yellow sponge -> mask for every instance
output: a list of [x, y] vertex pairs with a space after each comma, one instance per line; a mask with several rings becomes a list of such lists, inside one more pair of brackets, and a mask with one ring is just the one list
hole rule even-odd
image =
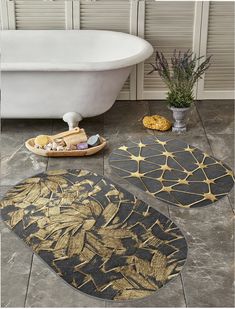
[[45, 135], [40, 135], [36, 137], [34, 141], [35, 145], [40, 145], [38, 146], [43, 147], [49, 143], [50, 141], [49, 137]]
[[162, 131], [166, 131], [170, 129], [172, 125], [170, 121], [164, 117], [159, 115], [155, 115], [151, 116], [145, 116], [143, 119], [143, 125], [147, 128]]

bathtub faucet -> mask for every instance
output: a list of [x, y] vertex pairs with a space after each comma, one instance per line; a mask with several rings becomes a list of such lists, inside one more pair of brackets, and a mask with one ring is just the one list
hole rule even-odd
[[69, 129], [70, 130], [71, 130], [76, 127], [78, 127], [79, 122], [82, 120], [82, 116], [79, 113], [75, 112], [69, 112], [63, 115], [63, 120], [68, 123]]

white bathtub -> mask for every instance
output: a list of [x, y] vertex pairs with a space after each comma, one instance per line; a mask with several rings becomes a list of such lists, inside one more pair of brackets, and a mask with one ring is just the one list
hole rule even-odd
[[7, 118], [59, 118], [68, 112], [76, 112], [78, 120], [84, 117], [89, 117], [101, 114], [108, 110], [113, 104], [130, 73], [134, 65], [143, 61], [152, 54], [153, 48], [148, 42], [138, 37], [118, 32], [93, 30], [32, 30], [27, 31], [13, 30], [8, 30], [1, 33], [2, 56], [1, 68], [2, 72], [2, 117]]

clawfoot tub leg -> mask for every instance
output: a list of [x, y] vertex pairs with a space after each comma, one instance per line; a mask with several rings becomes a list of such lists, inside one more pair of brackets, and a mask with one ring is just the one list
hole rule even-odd
[[69, 129], [70, 130], [71, 130], [76, 127], [77, 127], [79, 122], [82, 120], [82, 116], [79, 113], [75, 112], [69, 112], [63, 115], [63, 120], [68, 123]]

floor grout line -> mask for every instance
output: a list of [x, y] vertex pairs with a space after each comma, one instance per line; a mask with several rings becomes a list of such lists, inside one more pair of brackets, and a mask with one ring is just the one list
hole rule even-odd
[[202, 119], [198, 108], [196, 104], [195, 103], [195, 107], [200, 121], [205, 135], [206, 139], [210, 149], [211, 152], [214, 156], [214, 153], [213, 153], [211, 145], [208, 137], [207, 134], [204, 124]]
[[26, 306], [27, 299], [29, 288], [30, 280], [32, 271], [32, 267], [34, 255], [34, 253], [32, 253], [32, 255], [30, 265], [30, 269], [28, 278], [26, 292], [24, 302], [24, 309]]
[[182, 271], [180, 274], [180, 278], [183, 289], [181, 290], [183, 290], [183, 294], [185, 303], [185, 306], [188, 307], [187, 299], [186, 294], [186, 293], [184, 285]]
[[[232, 211], [235, 215], [235, 209], [233, 207], [233, 203], [230, 196], [228, 194], [228, 198], [231, 209], [232, 207]], [[234, 195], [235, 193], [235, 192], [233, 193]]]
[[[55, 120], [56, 119], [52, 119], [51, 122], [51, 135], [53, 135], [54, 126]], [[49, 170], [48, 169], [50, 157], [47, 157], [47, 161], [45, 171]]]
[[[211, 144], [205, 128], [201, 117], [200, 114], [200, 113], [196, 104], [195, 105], [196, 109], [199, 116], [199, 118], [201, 122], [203, 130], [204, 130], [207, 141], [208, 144], [210, 149], [213, 156], [216, 157], [216, 156], [212, 148], [212, 145]], [[232, 205], [231, 201], [229, 197], [229, 195], [227, 195], [230, 207], [232, 211], [233, 214], [235, 210], [234, 209]]]
[[235, 209], [234, 209], [231, 201], [229, 196], [227, 194], [229, 204], [232, 212], [234, 214], [235, 213]]

